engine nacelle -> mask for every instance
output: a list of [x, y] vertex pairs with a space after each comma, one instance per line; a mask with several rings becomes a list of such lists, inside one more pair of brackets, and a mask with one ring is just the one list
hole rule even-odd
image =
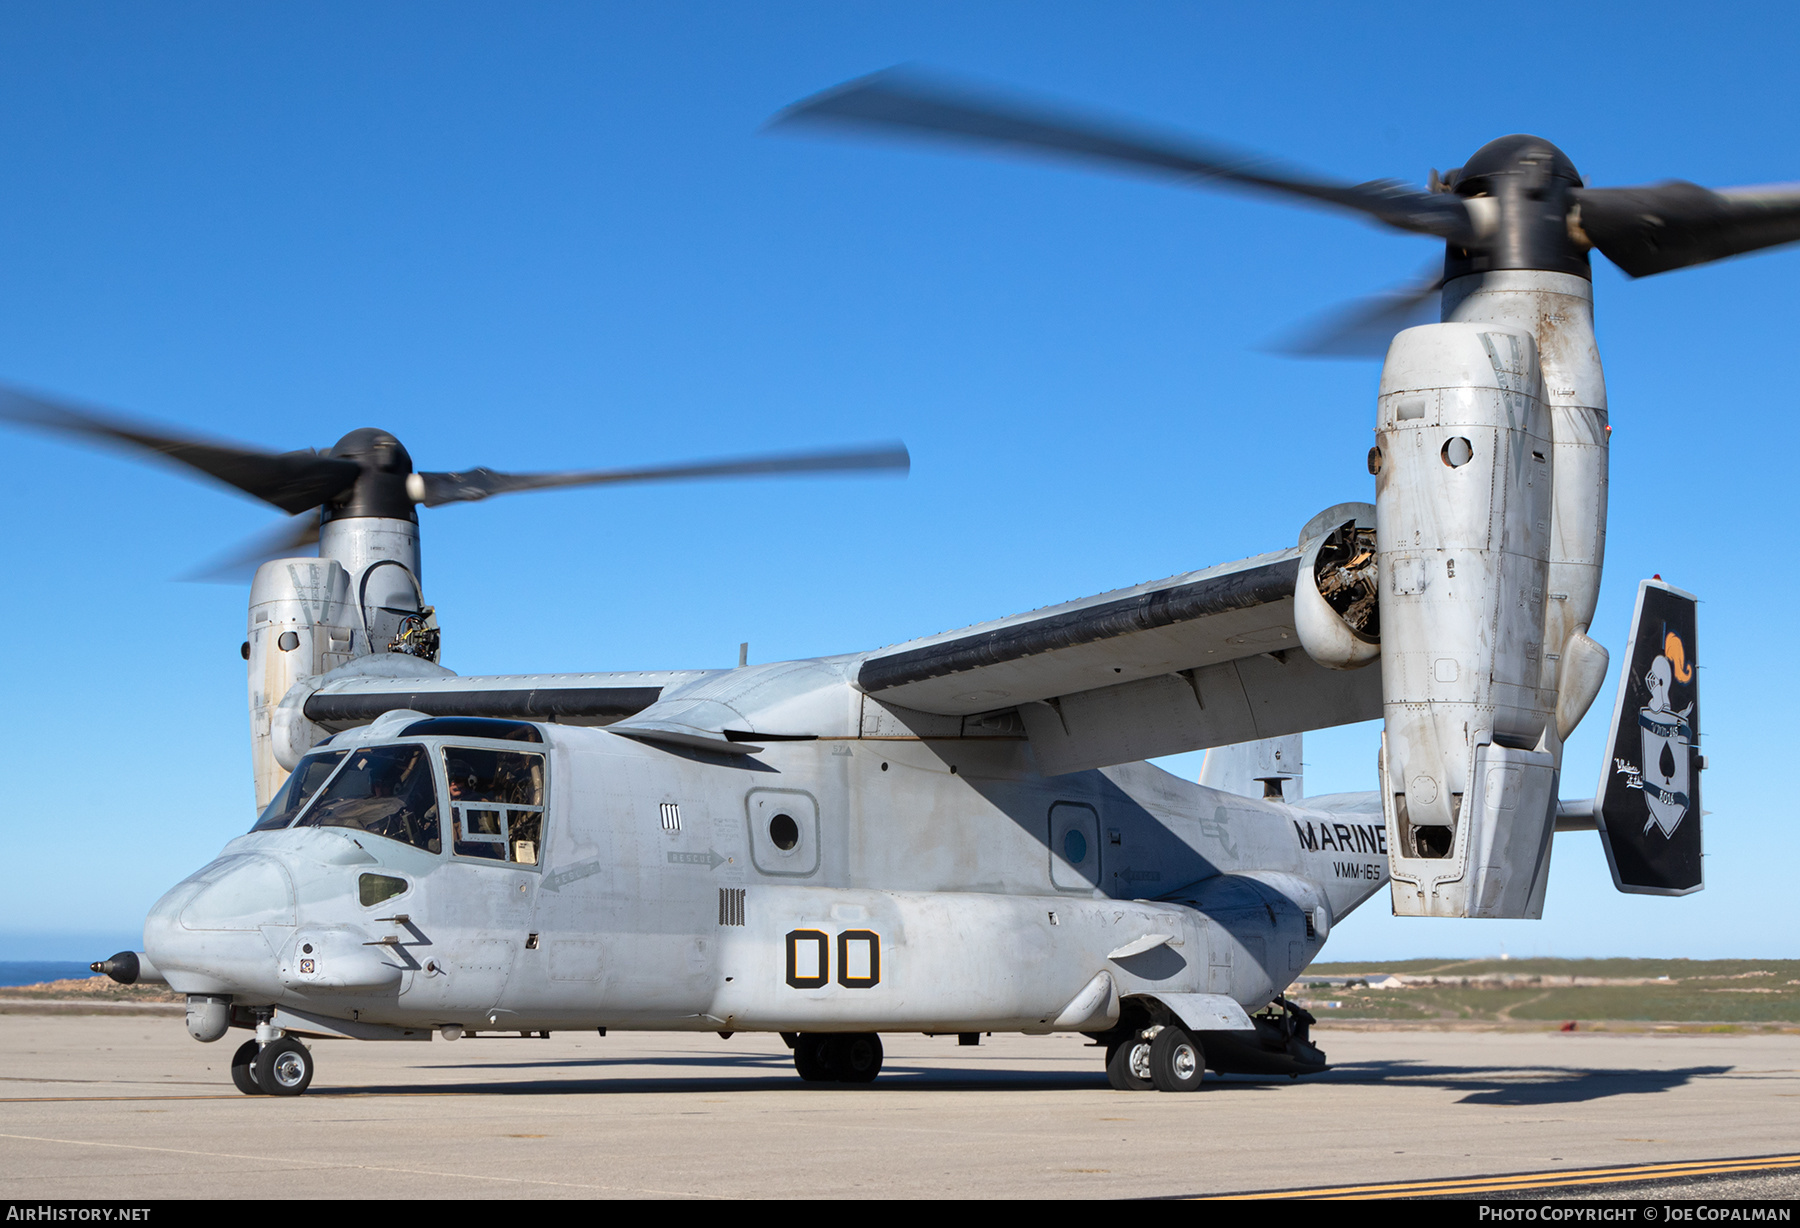
[[343, 566], [332, 558], [275, 559], [260, 566], [251, 586], [247, 648], [253, 763], [257, 808], [264, 807], [287, 776], [287, 771], [321, 733], [282, 728], [278, 746], [273, 720], [281, 700], [301, 677], [321, 675], [351, 659], [357, 615], [351, 596], [351, 578]]
[[261, 565], [252, 584], [245, 656], [248, 662], [254, 776], [258, 809], [265, 807], [302, 755], [327, 732], [305, 719], [303, 706], [282, 703], [300, 681], [319, 678], [355, 660], [386, 653], [436, 663], [441, 637], [432, 607], [424, 605], [420, 577], [417, 523], [392, 517], [355, 515], [326, 520], [321, 527], [320, 557], [275, 560]]
[[1315, 662], [1327, 668], [1343, 670], [1361, 668], [1380, 655], [1380, 634], [1375, 506], [1363, 502], [1334, 505], [1311, 519], [1301, 531], [1299, 564], [1295, 592], [1295, 626], [1301, 645]]
[[1596, 609], [1603, 563], [1607, 509], [1609, 428], [1605, 384], [1592, 327], [1592, 285], [1585, 276], [1532, 270], [1502, 270], [1467, 275], [1450, 281], [1443, 289], [1444, 320], [1522, 328], [1536, 337], [1553, 447], [1553, 503], [1544, 628], [1543, 686], [1556, 688], [1559, 739], [1565, 740], [1591, 704], [1607, 674], [1607, 651], [1586, 635]]
[[1447, 323], [1404, 330], [1390, 348], [1380, 387], [1376, 457], [1384, 730], [1381, 770], [1396, 914], [1523, 917], [1540, 914], [1555, 810], [1558, 759], [1555, 672], [1544, 670], [1546, 585], [1550, 555], [1554, 456], [1536, 340], [1528, 329], [1493, 323]]

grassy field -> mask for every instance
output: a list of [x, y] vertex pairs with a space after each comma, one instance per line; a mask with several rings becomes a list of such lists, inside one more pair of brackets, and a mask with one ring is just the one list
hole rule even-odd
[[[1306, 1003], [1321, 1022], [1359, 1021], [1536, 1026], [1667, 1025], [1707, 1027], [1800, 1028], [1800, 960], [1438, 960], [1422, 959], [1375, 963], [1324, 963], [1312, 965], [1290, 995]], [[1369, 983], [1391, 975], [1407, 981], [1403, 988], [1370, 989]]]

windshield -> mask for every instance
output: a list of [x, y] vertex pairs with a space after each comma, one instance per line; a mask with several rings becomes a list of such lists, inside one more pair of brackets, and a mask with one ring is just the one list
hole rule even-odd
[[328, 826], [360, 831], [394, 840], [434, 853], [442, 849], [437, 797], [429, 758], [424, 748], [415, 744], [365, 748], [351, 752], [346, 762], [300, 819], [298, 826]]
[[306, 755], [275, 795], [251, 830], [257, 832], [287, 827], [347, 753], [343, 749]]

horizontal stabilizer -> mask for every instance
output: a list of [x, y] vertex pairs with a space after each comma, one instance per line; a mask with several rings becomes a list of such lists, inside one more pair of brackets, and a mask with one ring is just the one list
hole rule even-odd
[[1695, 596], [1658, 581], [1648, 579], [1640, 584], [1632, 625], [1630, 650], [1624, 660], [1608, 742], [1609, 754], [1596, 795], [1595, 815], [1615, 884], [1621, 892], [1680, 896], [1703, 888], [1701, 829], [1699, 724]]

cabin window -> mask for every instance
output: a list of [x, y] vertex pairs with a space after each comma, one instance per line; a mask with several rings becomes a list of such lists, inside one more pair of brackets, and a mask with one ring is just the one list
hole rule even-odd
[[347, 752], [338, 750], [306, 755], [300, 762], [271, 800], [251, 831], [265, 831], [287, 827], [341, 762]]
[[529, 865], [539, 865], [544, 807], [544, 757], [540, 754], [449, 746], [443, 751], [453, 832], [453, 851], [458, 855]]
[[361, 748], [348, 752], [344, 762], [295, 825], [337, 827], [394, 840], [434, 853], [442, 848], [436, 789], [425, 748], [413, 744]]

